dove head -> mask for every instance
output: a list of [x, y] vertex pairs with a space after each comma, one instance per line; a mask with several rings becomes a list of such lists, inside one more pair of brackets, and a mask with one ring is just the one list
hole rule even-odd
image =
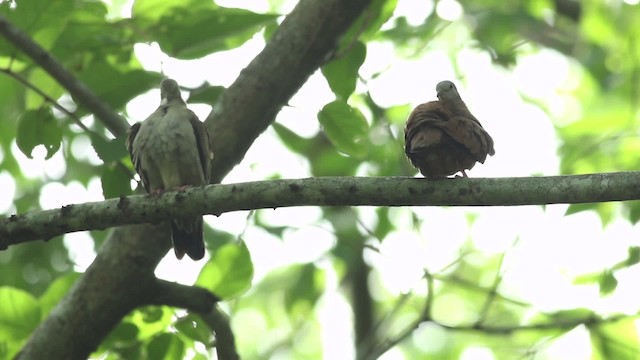
[[162, 100], [160, 104], [165, 105], [174, 101], [183, 102], [178, 84], [175, 80], [171, 79], [164, 79], [162, 82], [160, 87], [161, 91], [161, 98]]
[[461, 99], [454, 84], [450, 81], [445, 80], [438, 83], [436, 87], [437, 97], [441, 100], [446, 100]]

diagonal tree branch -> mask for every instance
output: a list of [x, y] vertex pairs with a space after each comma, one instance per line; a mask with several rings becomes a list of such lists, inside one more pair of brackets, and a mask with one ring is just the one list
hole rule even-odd
[[394, 177], [361, 178], [345, 177], [328, 177], [286, 180], [272, 180], [192, 188], [175, 192], [167, 192], [159, 196], [139, 195], [117, 199], [66, 206], [60, 209], [37, 211], [0, 220], [0, 249], [23, 242], [39, 239], [47, 239], [70, 232], [149, 222], [157, 222], [178, 216], [222, 213], [241, 210], [301, 206], [501, 206], [534, 205], [565, 203], [589, 203], [640, 199], [640, 172], [620, 172], [599, 174], [543, 177], [509, 178], [448, 179], [439, 181], [431, 181], [420, 178]]
[[217, 183], [236, 165], [240, 162], [253, 142], [273, 121], [278, 112], [306, 81], [311, 74], [328, 60], [335, 49], [342, 34], [372, 0], [334, 0], [328, 1], [302, 0], [275, 32], [262, 52], [245, 68], [237, 79], [222, 96], [206, 120], [212, 140], [215, 157], [212, 166], [212, 183]]
[[205, 289], [194, 286], [189, 286], [163, 280], [157, 279], [153, 287], [154, 291], [150, 292], [147, 298], [147, 304], [152, 305], [166, 305], [185, 309], [199, 313], [209, 313], [213, 309], [216, 302], [221, 301], [218, 297]]
[[[241, 73], [237, 81], [225, 91], [223, 98], [207, 120], [207, 125], [213, 136], [216, 156], [212, 180], [217, 183], [240, 161], [254, 140], [274, 119], [279, 110], [317, 68], [348, 28], [373, 0], [302, 0], [276, 31], [261, 54]], [[46, 358], [67, 359], [87, 358], [125, 314], [137, 307], [138, 303], [132, 300], [140, 289], [140, 274], [152, 274], [158, 263], [170, 247], [167, 227], [133, 226], [116, 229], [104, 243], [96, 259], [66, 296], [32, 334], [17, 359], [42, 359]], [[98, 114], [97, 107], [84, 103], [90, 110]], [[101, 282], [108, 282], [109, 287], [101, 288]], [[110, 292], [103, 297], [99, 295], [104, 291]], [[68, 326], [71, 322], [79, 326]]]
[[235, 338], [228, 318], [216, 305], [208, 313], [199, 313], [199, 315], [215, 333], [216, 337], [216, 347], [218, 358], [222, 360], [236, 360], [240, 358], [235, 346]]
[[63, 66], [59, 62], [54, 56], [42, 48], [25, 33], [13, 25], [4, 17], [0, 14], [0, 33], [15, 46], [22, 51], [60, 83], [64, 85], [74, 99], [78, 101], [96, 115], [115, 136], [119, 136], [125, 134], [129, 127], [127, 121], [115, 112], [101, 99], [94, 95], [92, 91]]
[[[101, 249], [93, 263], [49, 315], [34, 331], [26, 344], [16, 358], [21, 359], [80, 359], [87, 358], [126, 314], [137, 307], [148, 304], [148, 294], [154, 291], [156, 284], [153, 271], [162, 257], [170, 247], [170, 241], [165, 235], [168, 229], [166, 226], [133, 226], [115, 228], [109, 240]], [[163, 241], [153, 246], [135, 248], [131, 243], [135, 243], [137, 238], [163, 239]]]
[[186, 309], [199, 315], [215, 334], [216, 340], [216, 351], [220, 360], [234, 360], [239, 359], [235, 344], [235, 339], [229, 323], [228, 319], [220, 309], [214, 304], [220, 300], [215, 295], [204, 289], [194, 286], [188, 286], [162, 280], [156, 280], [154, 288], [155, 291], [148, 293], [148, 304], [153, 305], [167, 305]]

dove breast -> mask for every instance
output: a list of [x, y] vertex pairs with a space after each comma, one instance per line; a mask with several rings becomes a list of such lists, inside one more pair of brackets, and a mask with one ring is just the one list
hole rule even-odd
[[195, 133], [189, 118], [196, 115], [185, 107], [168, 106], [163, 105], [142, 123], [135, 139], [133, 148], [138, 150], [139, 161], [142, 165], [143, 173], [141, 177], [148, 191], [171, 189], [186, 185], [199, 186], [207, 183], [201, 162]]

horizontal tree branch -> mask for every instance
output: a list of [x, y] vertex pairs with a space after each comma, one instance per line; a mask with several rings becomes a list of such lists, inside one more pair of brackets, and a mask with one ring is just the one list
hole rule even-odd
[[589, 203], [640, 199], [640, 172], [609, 173], [565, 176], [514, 178], [490, 178], [427, 180], [423, 178], [397, 177], [322, 177], [316, 178], [262, 181], [191, 188], [159, 195], [138, 195], [103, 201], [65, 206], [59, 209], [30, 212], [22, 215], [13, 215], [0, 221], [0, 249], [5, 249], [10, 245], [38, 239], [47, 239], [70, 232], [99, 229], [116, 226], [149, 222], [158, 222], [174, 217], [208, 214], [219, 215], [223, 213], [242, 210], [300, 206], [502, 206], [535, 205], [566, 203]]

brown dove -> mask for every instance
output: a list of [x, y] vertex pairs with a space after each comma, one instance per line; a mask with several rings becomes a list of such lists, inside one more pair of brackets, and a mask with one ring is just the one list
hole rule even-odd
[[[158, 193], [167, 190], [191, 186], [201, 186], [209, 183], [210, 175], [210, 162], [213, 157], [210, 147], [209, 135], [204, 125], [186, 105], [181, 96], [177, 82], [171, 79], [164, 79], [161, 84], [161, 103], [157, 110], [141, 123], [133, 124], [129, 131], [127, 145], [132, 161], [145, 189], [149, 193]], [[193, 217], [177, 218], [171, 219], [171, 234], [176, 256], [179, 260], [186, 254], [195, 261], [204, 258], [203, 227], [202, 215]]]
[[488, 155], [495, 155], [494, 144], [492, 139], [479, 122], [470, 112], [458, 93], [454, 84], [449, 81], [441, 81], [436, 87], [438, 101], [433, 101], [418, 105], [409, 116], [405, 129], [405, 152], [411, 163], [427, 178], [443, 178], [458, 172], [467, 177], [465, 170], [472, 169], [477, 162], [483, 163]]

